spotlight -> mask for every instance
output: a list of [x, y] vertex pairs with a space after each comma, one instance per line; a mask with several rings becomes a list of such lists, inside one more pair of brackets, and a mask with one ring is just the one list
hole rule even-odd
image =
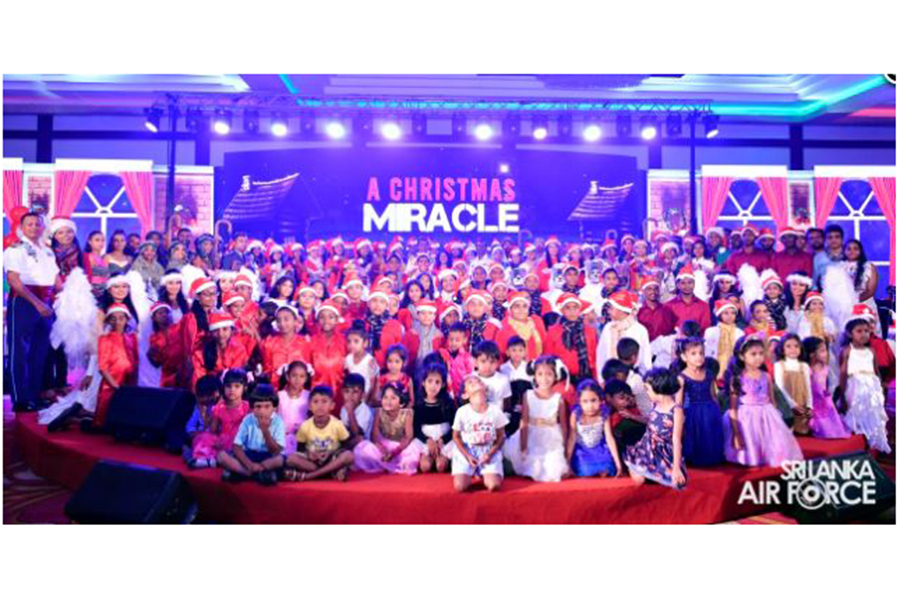
[[199, 130], [201, 123], [202, 118], [202, 114], [200, 110], [192, 108], [187, 110], [185, 118], [185, 124], [186, 128], [190, 131], [195, 131]]
[[402, 135], [402, 130], [399, 124], [394, 121], [387, 121], [381, 125], [381, 135], [386, 139], [392, 141], [398, 140]]
[[540, 115], [532, 117], [532, 136], [538, 141], [546, 139], [548, 135], [548, 120], [546, 116]]
[[277, 114], [273, 114], [271, 121], [270, 130], [273, 135], [277, 137], [285, 137], [289, 131], [287, 119], [283, 115]]
[[666, 135], [669, 137], [676, 137], [681, 135], [682, 131], [682, 121], [680, 115], [674, 114], [669, 114], [666, 119]]
[[706, 137], [709, 139], [716, 137], [719, 133], [719, 129], [718, 124], [719, 120], [718, 116], [714, 115], [706, 115], [703, 119]]
[[593, 123], [586, 125], [582, 132], [582, 135], [585, 141], [591, 142], [595, 142], [599, 140], [602, 135], [602, 131], [599, 125], [595, 123]]
[[641, 119], [641, 137], [645, 140], [649, 141], [654, 139], [657, 137], [658, 133], [657, 121], [655, 117], [645, 117]]
[[507, 174], [510, 172], [510, 168], [509, 164], [505, 163], [500, 163], [498, 169], [501, 174]]
[[567, 114], [563, 114], [558, 117], [557, 128], [558, 126], [558, 134], [560, 138], [567, 138], [571, 137], [572, 133], [572, 116]]
[[255, 134], [259, 132], [260, 126], [260, 122], [259, 111], [248, 109], [244, 111], [243, 128], [245, 132]]
[[150, 108], [145, 111], [146, 115], [145, 126], [150, 132], [157, 133], [159, 130], [162, 113], [162, 110], [158, 108]]
[[631, 137], [632, 133], [632, 118], [628, 115], [619, 115], [616, 120], [616, 126], [617, 136], [622, 137]]
[[492, 138], [494, 133], [492, 128], [489, 124], [485, 123], [479, 123], [474, 130], [474, 134], [476, 138], [480, 141], [486, 141]]
[[458, 113], [453, 115], [452, 116], [452, 133], [453, 137], [458, 138], [463, 138], [466, 133], [466, 115]]
[[417, 113], [412, 115], [412, 131], [414, 135], [419, 136], [424, 136], [427, 132], [427, 117], [423, 114]]
[[325, 131], [328, 136], [333, 139], [341, 139], [345, 137], [346, 133], [346, 129], [343, 124], [338, 121], [331, 121], [325, 126]]
[[213, 122], [213, 130], [220, 135], [226, 135], [231, 131], [232, 117], [230, 112], [219, 109], [215, 111], [215, 116]]

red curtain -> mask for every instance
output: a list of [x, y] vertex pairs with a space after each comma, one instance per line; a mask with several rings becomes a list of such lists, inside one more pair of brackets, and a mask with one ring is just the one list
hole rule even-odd
[[815, 226], [823, 229], [835, 205], [843, 180], [841, 177], [816, 177], [814, 184], [814, 191], [816, 208], [815, 221]]
[[57, 171], [55, 175], [54, 212], [54, 216], [70, 217], [74, 211], [80, 200], [89, 179], [91, 175], [91, 171]]
[[884, 214], [890, 230], [890, 284], [895, 285], [896, 240], [895, 224], [896, 222], [896, 179], [892, 177], [872, 177], [869, 181], [879, 206]]
[[145, 234], [153, 228], [153, 219], [151, 203], [153, 186], [152, 175], [150, 172], [121, 172], [120, 176], [125, 188], [126, 193], [136, 213], [141, 224], [142, 234]]
[[3, 170], [3, 211], [10, 219], [11, 211], [16, 207], [22, 205], [23, 177], [23, 172], [19, 170]]
[[702, 193], [701, 214], [703, 226], [707, 230], [715, 226], [726, 202], [729, 190], [734, 178], [728, 177], [718, 177], [710, 176], [702, 178]]
[[772, 217], [778, 231], [782, 230], [788, 226], [790, 214], [787, 177], [761, 177], [756, 180], [762, 193], [762, 197], [766, 204]]

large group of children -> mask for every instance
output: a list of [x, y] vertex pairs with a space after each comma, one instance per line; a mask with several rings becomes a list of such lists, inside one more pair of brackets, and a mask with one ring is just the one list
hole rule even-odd
[[49, 224], [50, 239], [66, 283], [57, 294], [58, 362], [77, 362], [68, 333], [85, 320], [84, 310], [61, 311], [60, 307], [91, 306], [97, 344], [81, 345], [86, 372], [80, 384], [47, 389], [53, 403], [39, 418], [55, 430], [76, 416], [88, 431], [104, 431], [111, 399], [118, 388], [134, 384], [188, 388], [197, 396], [184, 455], [191, 468], [222, 467], [224, 480], [296, 481], [329, 477], [344, 481], [350, 472], [406, 474], [450, 471], [456, 491], [466, 491], [475, 479], [494, 491], [510, 473], [548, 483], [571, 477], [628, 477], [681, 489], [688, 484], [688, 468], [730, 463], [769, 467], [804, 458], [796, 436], [843, 438], [862, 433], [872, 449], [889, 453], [885, 399], [894, 377], [894, 356], [869, 289], [873, 271], [855, 240], [823, 248], [826, 232], [785, 230], [776, 251], [774, 234], [748, 225], [730, 235], [715, 227], [701, 238], [656, 231], [647, 241], [628, 234], [595, 243], [564, 244], [554, 236], [518, 245], [511, 240], [438, 243], [425, 238], [277, 243], [235, 235], [227, 248], [215, 248], [212, 236], [183, 231], [133, 240], [117, 231], [104, 254], [104, 234], [92, 231], [81, 249], [72, 220], [60, 219]]

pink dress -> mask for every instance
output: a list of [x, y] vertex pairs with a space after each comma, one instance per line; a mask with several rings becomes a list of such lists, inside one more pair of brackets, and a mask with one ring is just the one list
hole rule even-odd
[[308, 417], [309, 392], [304, 389], [298, 397], [290, 397], [286, 389], [278, 392], [279, 405], [278, 403], [278, 413], [284, 422], [285, 428], [285, 453], [290, 454], [296, 452], [296, 433], [300, 426]]
[[[382, 460], [383, 454], [382, 449], [377, 445], [365, 439], [354, 447], [354, 468], [367, 473], [379, 473], [384, 472], [397, 474], [414, 475], [417, 471], [422, 446], [414, 440], [398, 455], [388, 462]], [[397, 418], [391, 421], [383, 410], [379, 409], [375, 426], [379, 427], [381, 435], [381, 445], [388, 450], [393, 450], [399, 447], [405, 433], [406, 419], [413, 419], [412, 409], [400, 409]]]
[[841, 439], [850, 437], [850, 433], [841, 419], [830, 395], [827, 390], [828, 368], [811, 369], [812, 405], [812, 413], [809, 425], [814, 437], [830, 439]]
[[229, 451], [232, 447], [235, 436], [244, 418], [250, 411], [249, 405], [247, 401], [243, 401], [236, 407], [229, 409], [224, 400], [220, 400], [213, 409], [213, 416], [217, 418], [221, 424], [221, 430], [216, 445], [219, 450]]
[[787, 426], [778, 410], [771, 401], [769, 395], [769, 383], [767, 375], [763, 373], [757, 380], [744, 375], [740, 376], [742, 393], [738, 403], [737, 414], [737, 424], [742, 436], [743, 448], [737, 452], [732, 445], [732, 423], [727, 411], [723, 416], [723, 424], [726, 461], [748, 466], [765, 466], [776, 467], [781, 465], [783, 461], [803, 461], [803, 454], [792, 432]]

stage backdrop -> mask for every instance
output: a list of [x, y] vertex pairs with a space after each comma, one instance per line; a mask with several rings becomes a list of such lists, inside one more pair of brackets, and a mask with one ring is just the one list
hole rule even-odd
[[445, 147], [345, 147], [228, 153], [217, 179], [215, 214], [256, 237], [311, 239], [341, 235], [347, 238], [387, 239], [393, 236], [426, 233], [438, 239], [484, 237], [545, 236], [551, 234], [599, 239], [609, 230], [639, 232], [646, 212], [646, 173], [638, 170], [635, 158], [568, 152]]

